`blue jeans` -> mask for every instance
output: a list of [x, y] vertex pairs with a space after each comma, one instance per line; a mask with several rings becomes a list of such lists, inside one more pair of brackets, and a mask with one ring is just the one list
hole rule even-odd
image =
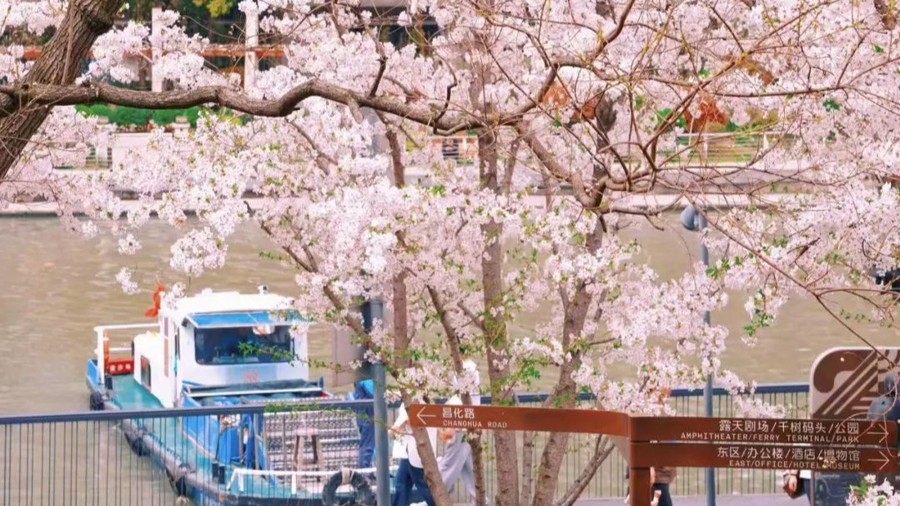
[[358, 460], [358, 466], [361, 468], [368, 468], [372, 466], [375, 451], [374, 432], [374, 426], [370, 421], [364, 420], [358, 423], [360, 438]]
[[395, 489], [391, 504], [393, 506], [409, 506], [411, 499], [411, 494], [413, 487], [419, 492], [421, 499], [425, 501], [428, 506], [435, 506], [435, 502], [426, 483], [423, 469], [414, 467], [410, 464], [408, 459], [401, 459], [394, 480], [394, 487]]

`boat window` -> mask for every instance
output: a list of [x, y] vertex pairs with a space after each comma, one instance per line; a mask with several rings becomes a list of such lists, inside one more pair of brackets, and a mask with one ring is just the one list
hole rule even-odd
[[284, 363], [294, 360], [293, 345], [289, 326], [262, 326], [260, 327], [246, 327], [203, 329], [195, 329], [195, 356], [197, 364], [206, 365], [219, 365], [261, 363]]

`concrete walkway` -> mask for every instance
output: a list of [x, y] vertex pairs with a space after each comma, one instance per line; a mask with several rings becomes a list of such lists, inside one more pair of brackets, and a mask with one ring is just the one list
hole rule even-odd
[[[809, 506], [805, 497], [794, 500], [790, 499], [786, 494], [770, 495], [761, 495], [730, 495], [718, 496], [716, 500], [717, 506]], [[576, 503], [579, 506], [626, 506], [623, 499], [605, 499], [601, 500], [581, 500]], [[676, 497], [673, 497], [673, 506], [706, 506], [706, 497]]]

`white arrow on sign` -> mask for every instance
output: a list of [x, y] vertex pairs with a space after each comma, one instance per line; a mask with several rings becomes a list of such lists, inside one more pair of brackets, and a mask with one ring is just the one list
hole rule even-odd
[[884, 469], [891, 460], [891, 456], [890, 453], [886, 454], [882, 451], [878, 451], [881, 458], [877, 459], [869, 459], [869, 462], [881, 463], [879, 470]]
[[872, 431], [874, 435], [880, 435], [882, 436], [879, 443], [884, 443], [887, 439], [889, 434], [886, 428], [886, 424], [882, 423], [880, 424], [876, 424]]
[[422, 406], [416, 415], [416, 416], [420, 422], [424, 425], [425, 425], [426, 421], [422, 418], [433, 418], [437, 416], [435, 415], [422, 414], [426, 411], [426, 407]]

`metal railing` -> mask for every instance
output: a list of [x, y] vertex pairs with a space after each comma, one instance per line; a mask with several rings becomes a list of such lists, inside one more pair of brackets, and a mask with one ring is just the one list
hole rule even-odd
[[[772, 494], [781, 492], [781, 480], [779, 471], [766, 470], [720, 469], [717, 474], [717, 490], [719, 495], [746, 494]], [[625, 497], [627, 487], [625, 458], [614, 449], [599, 468], [582, 495], [583, 499], [596, 498]], [[789, 418], [807, 418], [809, 385], [805, 384], [760, 385], [751, 397], [770, 404], [783, 406]], [[585, 434], [570, 434], [566, 456], [561, 469], [557, 495], [562, 495], [576, 479], [593, 455], [597, 437]], [[703, 389], [677, 389], [672, 391], [670, 402], [678, 416], [704, 416]], [[706, 492], [704, 469], [694, 468], [678, 469], [678, 477], [672, 487], [672, 494], [682, 496], [702, 496]], [[735, 416], [734, 402], [726, 389], [716, 388], [713, 392], [713, 416], [718, 417]], [[524, 405], [539, 406], [546, 399], [546, 395], [519, 396], [519, 402]], [[538, 462], [546, 434], [537, 434], [532, 462]], [[593, 398], [583, 394], [578, 401], [586, 407], [593, 405]], [[489, 488], [494, 486], [496, 478], [489, 464], [487, 470]], [[493, 458], [492, 445], [488, 444], [488, 459]], [[482, 436], [490, 443], [491, 433]]]
[[[675, 151], [661, 154], [677, 154], [671, 163], [703, 166], [707, 165], [714, 166], [722, 164], [738, 167], [752, 160], [760, 153], [764, 153], [773, 147], [788, 144], [794, 140], [792, 136], [776, 132], [761, 132], [759, 133], [724, 133], [682, 134], [677, 137]], [[128, 148], [136, 150], [140, 150], [141, 137], [149, 139], [145, 132], [130, 133], [121, 131], [110, 134], [113, 145], [102, 148], [100, 153], [93, 145], [86, 159], [86, 165], [90, 168], [108, 168], [113, 165], [118, 157], [124, 155]], [[447, 137], [437, 136], [429, 138], [429, 142], [435, 147], [440, 148], [444, 159], [452, 160], [461, 165], [471, 165], [477, 157], [477, 138], [469, 135], [456, 135]], [[140, 139], [136, 144], [133, 139]]]
[[[237, 462], [217, 463], [216, 456], [202, 447], [219, 447], [217, 428], [223, 420], [259, 428], [278, 410], [302, 410], [305, 419], [336, 410], [357, 412], [369, 406], [368, 401], [338, 402], [324, 401], [316, 404], [299, 406], [246, 405], [140, 411], [96, 411], [87, 413], [0, 417], [0, 505], [39, 504], [173, 504], [179, 495], [234, 498], [241, 493], [284, 498], [286, 503], [319, 496], [326, 481], [337, 470], [328, 468], [335, 458], [352, 460], [359, 449], [323, 440], [297, 443], [292, 466], [268, 472], [239, 467]], [[777, 471], [723, 469], [718, 472], [719, 494], [768, 494], [780, 491]], [[600, 467], [581, 496], [585, 498], [625, 497], [625, 460], [614, 450]], [[558, 494], [564, 493], [592, 458], [596, 441], [595, 436], [572, 433], [560, 475]], [[760, 386], [753, 397], [787, 407], [789, 417], [806, 417], [808, 384]], [[704, 477], [701, 469], [681, 469], [673, 488], [676, 495], [697, 496], [704, 492]], [[675, 390], [671, 400], [679, 415], [700, 415], [703, 411], [702, 390]], [[492, 432], [483, 432], [488, 492], [496, 490], [496, 471]], [[724, 390], [715, 389], [715, 416], [733, 416], [731, 397]], [[541, 405], [546, 395], [521, 395], [518, 401], [523, 405]], [[532, 462], [538, 462], [546, 434], [537, 434]], [[453, 496], [459, 503], [468, 503], [463, 486], [458, 486]], [[594, 403], [588, 395], [579, 399], [585, 407]], [[237, 438], [227, 444], [240, 445]], [[237, 455], [246, 456], [250, 452], [240, 451]]]

